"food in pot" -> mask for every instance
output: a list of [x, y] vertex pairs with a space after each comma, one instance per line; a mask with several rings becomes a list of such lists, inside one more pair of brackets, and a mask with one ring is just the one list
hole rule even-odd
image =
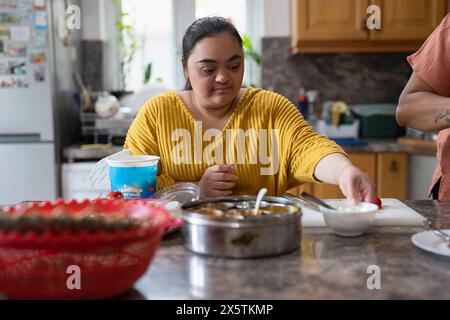
[[[186, 248], [196, 253], [213, 256], [232, 258], [253, 258], [271, 256], [282, 254], [295, 250], [299, 247], [301, 235], [301, 209], [296, 202], [280, 197], [264, 197], [258, 211], [255, 216], [255, 197], [249, 196], [229, 196], [229, 197], [206, 199], [183, 205], [183, 234]], [[276, 233], [276, 241], [273, 240]]]
[[224, 211], [210, 207], [204, 207], [196, 209], [195, 210], [194, 212], [209, 216], [214, 217], [220, 217], [224, 215]]
[[297, 210], [295, 207], [288, 205], [273, 204], [265, 203], [263, 207], [259, 209], [257, 214], [255, 214], [254, 209], [254, 201], [250, 202], [239, 202], [235, 203], [225, 202], [209, 203], [190, 208], [191, 212], [197, 213], [213, 217], [220, 217], [237, 218], [242, 219], [248, 217], [262, 216], [269, 215], [282, 215], [291, 213]]

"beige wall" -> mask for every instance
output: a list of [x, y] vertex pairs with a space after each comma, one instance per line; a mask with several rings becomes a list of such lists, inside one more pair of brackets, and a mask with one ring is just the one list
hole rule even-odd
[[290, 22], [291, 18], [291, 0], [264, 0], [264, 33], [263, 37], [289, 37], [291, 32], [290, 28], [291, 28]]

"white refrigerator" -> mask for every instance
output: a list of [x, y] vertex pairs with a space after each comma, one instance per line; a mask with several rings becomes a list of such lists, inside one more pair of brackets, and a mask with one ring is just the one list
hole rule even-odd
[[74, 90], [72, 82], [72, 72], [78, 70], [80, 66], [79, 56], [80, 36], [77, 32], [69, 33], [65, 26], [64, 21], [66, 0], [17, 0], [8, 2], [13, 4], [0, 7], [0, 205], [13, 204], [23, 201], [55, 200], [60, 194], [60, 159], [61, 149], [69, 140], [77, 114], [72, 101]]

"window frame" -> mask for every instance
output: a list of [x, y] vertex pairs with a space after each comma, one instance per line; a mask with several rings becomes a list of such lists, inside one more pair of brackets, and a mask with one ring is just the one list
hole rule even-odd
[[[176, 87], [181, 90], [184, 87], [185, 81], [183, 69], [181, 63], [181, 46], [184, 33], [187, 28], [195, 19], [195, 0], [173, 0], [173, 38], [175, 57], [175, 79]], [[252, 44], [257, 52], [261, 52], [261, 42], [264, 32], [264, 4], [265, 0], [245, 0], [247, 8], [252, 8], [246, 11], [246, 25], [247, 33], [252, 40]], [[261, 67], [257, 65], [252, 61], [246, 60], [246, 73], [244, 83], [252, 84], [257, 86], [261, 86]]]
[[[181, 62], [181, 51], [182, 39], [187, 28], [195, 19], [195, 0], [172, 0], [172, 42], [174, 54], [172, 56], [174, 67], [175, 90], [183, 90], [185, 82], [183, 68]], [[108, 66], [115, 65], [114, 62], [119, 63], [119, 59], [117, 39], [117, 31], [115, 27], [115, 23], [108, 23], [106, 27], [106, 32], [108, 41], [105, 43], [103, 59], [104, 81], [104, 87], [114, 89], [123, 87], [118, 70], [114, 70]], [[247, 11], [246, 23], [247, 33], [252, 40], [253, 46], [257, 52], [261, 52], [261, 40], [264, 34], [264, 12], [265, 0], [242, 0], [246, 2], [247, 7], [252, 9]], [[246, 60], [246, 73], [244, 83], [260, 86], [261, 82], [261, 67], [256, 65], [253, 61]], [[109, 7], [104, 3], [105, 13], [105, 21], [115, 21], [115, 18], [118, 14], [117, 8], [111, 2]]]

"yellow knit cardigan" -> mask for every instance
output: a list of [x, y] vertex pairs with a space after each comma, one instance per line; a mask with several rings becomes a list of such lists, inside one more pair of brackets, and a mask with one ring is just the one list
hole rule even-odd
[[306, 182], [318, 182], [314, 176], [314, 170], [318, 162], [324, 157], [333, 153], [345, 153], [339, 146], [324, 136], [317, 134], [303, 118], [295, 106], [288, 100], [279, 94], [251, 87], [247, 87], [225, 127], [221, 130], [204, 130], [175, 91], [170, 91], [149, 100], [139, 111], [128, 132], [124, 147], [131, 150], [132, 154], [155, 155], [160, 157], [157, 182], [157, 190], [178, 182], [189, 181], [199, 181], [207, 168], [216, 164], [230, 163], [234, 164], [238, 180], [232, 194], [246, 194], [255, 195], [261, 187], [266, 187], [269, 195], [281, 195], [289, 189]]

